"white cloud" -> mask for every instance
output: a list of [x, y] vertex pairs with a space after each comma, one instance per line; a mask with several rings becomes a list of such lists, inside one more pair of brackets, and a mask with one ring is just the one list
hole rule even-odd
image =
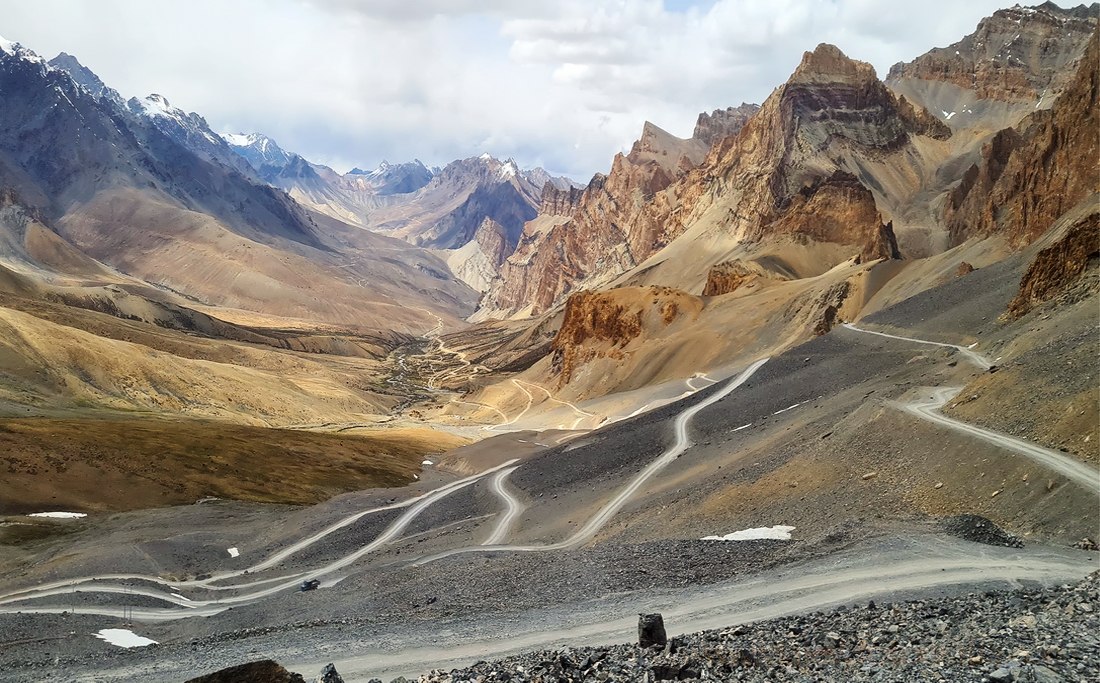
[[560, 0], [556, 2], [514, 2], [510, 0], [200, 0], [189, 2], [118, 0], [76, 3], [65, 0], [0, 0], [0, 32], [50, 57], [62, 50], [72, 53], [126, 96], [161, 92], [177, 106], [202, 113], [216, 130], [263, 131], [288, 149], [341, 169], [417, 157], [432, 165], [488, 151], [585, 179], [594, 171], [608, 169], [613, 154], [629, 146], [647, 118], [677, 134], [689, 135], [698, 112], [763, 99], [790, 74], [804, 50], [832, 41], [851, 56], [872, 62], [881, 74], [893, 63], [959, 39], [1003, 2], [935, 0], [906, 5], [865, 0], [710, 0], [697, 4], [677, 0], [674, 11], [659, 0]]

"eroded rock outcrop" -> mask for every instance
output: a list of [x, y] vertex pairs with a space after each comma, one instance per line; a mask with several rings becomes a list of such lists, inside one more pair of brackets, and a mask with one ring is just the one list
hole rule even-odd
[[718, 263], [708, 271], [707, 280], [702, 293], [703, 296], [717, 296], [734, 292], [744, 286], [762, 279], [783, 280], [788, 279], [777, 273], [767, 270], [755, 262], [738, 259]]
[[708, 148], [726, 138], [737, 134], [748, 120], [759, 111], [760, 106], [756, 104], [743, 103], [739, 106], [715, 110], [710, 113], [703, 112], [699, 114], [692, 137], [703, 142]]
[[604, 292], [582, 291], [573, 293], [566, 302], [563, 321], [551, 345], [551, 368], [558, 376], [558, 387], [568, 384], [581, 366], [594, 358], [623, 358], [632, 342], [659, 331], [685, 316], [693, 320], [702, 308], [701, 300], [678, 290], [666, 287], [619, 288]]
[[871, 188], [879, 185], [859, 160], [880, 160], [891, 153], [905, 154], [912, 136], [946, 137], [951, 132], [927, 112], [894, 96], [876, 76], [871, 65], [847, 58], [837, 47], [824, 44], [806, 55], [788, 82], [776, 90], [752, 116], [745, 116], [737, 135], [718, 137], [718, 115], [703, 117], [699, 137], [717, 140], [702, 160], [692, 157], [690, 146], [649, 124], [629, 155], [617, 156], [610, 175], [589, 185], [570, 220], [551, 226], [536, 222], [529, 224], [515, 254], [502, 266], [501, 276], [483, 301], [479, 316], [487, 317], [547, 311], [575, 289], [599, 287], [648, 258], [680, 236], [691, 225], [705, 220], [716, 239], [758, 242], [772, 235], [798, 234], [809, 240], [840, 241], [874, 259], [899, 256], [890, 224], [882, 225]]
[[1096, 4], [1063, 9], [1050, 1], [1036, 7], [1015, 7], [999, 10], [980, 22], [975, 32], [944, 48], [936, 48], [908, 63], [898, 63], [891, 68], [886, 82], [893, 83], [906, 79], [944, 82], [973, 92], [983, 100], [1035, 100], [1045, 95], [1051, 97], [1062, 90], [1072, 78], [1072, 65], [1095, 29], [1100, 7]]
[[954, 244], [971, 237], [1000, 233], [1017, 246], [1029, 243], [1049, 229], [1055, 220], [1088, 195], [1100, 189], [1098, 162], [1100, 155], [1096, 130], [1100, 130], [1098, 103], [1100, 50], [1096, 33], [1080, 62], [1075, 77], [1050, 110], [1035, 111], [1014, 129], [1001, 130], [983, 149], [981, 162], [968, 170], [963, 180], [945, 204], [944, 213]]
[[1100, 255], [1100, 213], [1094, 211], [1072, 225], [1064, 236], [1038, 253], [1021, 280], [1019, 292], [1007, 308], [1008, 318], [1017, 318], [1028, 312], [1033, 306], [1056, 297], [1072, 285], [1091, 264], [1095, 264]]
[[[521, 310], [533, 315], [548, 310], [593, 273], [598, 273], [608, 278], [628, 270], [666, 244], [669, 238], [649, 207], [654, 196], [701, 161], [707, 149], [701, 141], [680, 139], [647, 122], [629, 154], [615, 156], [609, 175], [597, 174], [577, 199], [573, 192], [544, 194], [544, 202], [549, 204], [538, 219], [527, 224], [514, 255], [501, 267], [501, 276], [492, 286], [481, 305], [481, 315], [505, 317]], [[546, 220], [549, 215], [563, 215], [568, 203], [575, 205], [566, 220]]]

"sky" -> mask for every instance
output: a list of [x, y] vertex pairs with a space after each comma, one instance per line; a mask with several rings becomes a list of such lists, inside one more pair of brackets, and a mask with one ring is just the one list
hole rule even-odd
[[126, 97], [160, 93], [174, 105], [203, 115], [216, 132], [264, 132], [286, 149], [340, 171], [417, 158], [432, 166], [486, 152], [585, 181], [595, 172], [607, 172], [615, 152], [627, 150], [647, 120], [679, 136], [689, 137], [699, 112], [762, 100], [789, 76], [805, 52], [823, 41], [838, 45], [849, 56], [872, 63], [882, 78], [894, 63], [949, 44], [972, 32], [979, 20], [1008, 3], [988, 0], [927, 0], [902, 3], [877, 0], [232, 0], [34, 0], [0, 0], [0, 34], [50, 58], [62, 50], [73, 55]]

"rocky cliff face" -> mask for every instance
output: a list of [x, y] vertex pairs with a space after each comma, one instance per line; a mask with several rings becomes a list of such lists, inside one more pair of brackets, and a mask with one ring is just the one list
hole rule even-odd
[[975, 92], [979, 98], [993, 100], [1027, 100], [1033, 102], [1045, 96], [1052, 98], [1069, 83], [1073, 74], [1072, 65], [1095, 29], [1100, 9], [1099, 4], [1064, 9], [1050, 1], [1035, 7], [1014, 7], [997, 11], [980, 22], [975, 32], [944, 48], [936, 48], [908, 63], [898, 63], [891, 68], [887, 81], [892, 83], [905, 79], [945, 82]]
[[1056, 219], [1087, 196], [1100, 188], [1097, 160], [1100, 156], [1096, 131], [1100, 129], [1098, 106], [1100, 48], [1095, 33], [1072, 80], [1050, 110], [1038, 110], [1027, 117], [1017, 128], [1001, 131], [983, 148], [981, 161], [970, 168], [945, 205], [944, 215], [955, 244], [969, 237], [1000, 233], [1017, 245], [1029, 243], [1048, 229]]
[[[538, 211], [540, 215], [561, 216], [569, 216], [576, 210], [584, 194], [584, 188], [574, 187], [560, 188], [548, 182], [544, 187], [540, 204]], [[589, 184], [599, 184], [605, 181], [607, 177], [598, 173]]]
[[1073, 224], [1062, 238], [1038, 253], [1022, 279], [1018, 294], [1008, 306], [1007, 313], [1008, 318], [1017, 318], [1028, 312], [1035, 305], [1054, 298], [1075, 283], [1090, 265], [1095, 266], [1100, 256], [1100, 213], [1093, 211]]
[[561, 326], [551, 345], [551, 368], [558, 376], [559, 388], [569, 383], [583, 365], [594, 358], [622, 358], [633, 351], [628, 349], [631, 343], [671, 324], [684, 316], [695, 317], [701, 309], [700, 300], [681, 291], [665, 287], [649, 287], [641, 289], [626, 288], [604, 292], [581, 291], [573, 293], [567, 300]]
[[[700, 137], [718, 140], [705, 156], [700, 156], [701, 140], [679, 141], [649, 123], [628, 156], [618, 155], [607, 178], [593, 180], [568, 223], [526, 235], [483, 301], [481, 315], [507, 316], [521, 310], [537, 314], [554, 306], [575, 288], [600, 286], [664, 248], [690, 226], [706, 218], [725, 238], [755, 242], [776, 234], [799, 234], [807, 239], [849, 244], [869, 258], [897, 258], [897, 245], [889, 225], [883, 226], [869, 185], [875, 183], [862, 160], [880, 161], [892, 153], [904, 154], [913, 136], [950, 137], [950, 129], [921, 108], [894, 96], [876, 76], [871, 65], [847, 58], [837, 47], [824, 44], [806, 55], [788, 82], [774, 92], [758, 110], [748, 106], [701, 117]], [[723, 121], [741, 127], [736, 135], [723, 137], [715, 132]]]
[[699, 114], [693, 133], [693, 139], [700, 140], [709, 148], [724, 139], [737, 134], [751, 116], [755, 115], [761, 106], [755, 104], [743, 103], [739, 106], [715, 110], [709, 114], [705, 112]]
[[609, 175], [597, 174], [579, 196], [574, 190], [544, 194], [544, 215], [569, 215], [568, 219], [548, 226], [541, 219], [528, 225], [513, 256], [502, 266], [500, 278], [495, 281], [482, 303], [483, 314], [506, 316], [521, 310], [536, 314], [546, 311], [564, 298], [581, 281], [593, 274], [610, 277], [628, 270], [666, 244], [668, 237], [650, 209], [653, 198], [703, 159], [706, 149], [701, 141], [680, 139], [647, 122], [629, 154], [615, 156]]

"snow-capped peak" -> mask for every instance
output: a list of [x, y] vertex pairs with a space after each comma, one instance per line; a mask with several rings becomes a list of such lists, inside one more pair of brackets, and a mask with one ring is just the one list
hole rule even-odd
[[16, 56], [28, 61], [45, 65], [47, 70], [51, 68], [46, 64], [46, 60], [33, 51], [14, 41], [9, 40], [0, 36], [0, 53]]
[[220, 135], [229, 145], [242, 147], [250, 145], [254, 140], [255, 134], [231, 133], [224, 133]]
[[514, 160], [508, 159], [501, 167], [498, 172], [500, 178], [505, 179], [515, 177], [520, 172]]
[[483, 152], [478, 158], [484, 161], [487, 161], [493, 159], [492, 155], [487, 152]]
[[164, 96], [155, 93], [137, 101], [144, 115], [151, 117], [164, 117], [180, 120], [183, 115], [183, 111], [172, 106]]

